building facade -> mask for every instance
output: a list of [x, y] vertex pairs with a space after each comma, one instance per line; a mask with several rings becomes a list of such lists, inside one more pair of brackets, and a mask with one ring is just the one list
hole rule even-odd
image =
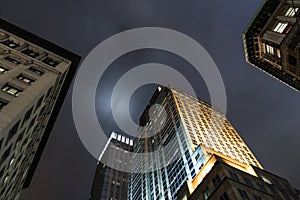
[[[131, 164], [126, 162], [126, 159], [123, 158], [121, 151], [132, 152], [133, 141], [130, 139], [119, 134], [113, 132], [110, 137], [105, 148], [100, 156], [99, 161], [97, 165], [96, 171], [91, 191], [89, 198], [91, 200], [122, 200], [127, 199], [129, 172], [125, 169]], [[109, 167], [110, 166], [115, 166], [115, 168]]]
[[187, 181], [178, 192], [177, 196], [179, 200], [204, 200], [208, 199], [225, 200], [238, 200], [242, 199], [261, 200], [272, 200], [276, 199], [285, 200], [295, 200], [300, 199], [296, 191], [287, 180], [261, 169], [229, 158], [225, 156], [221, 157], [213, 155], [211, 157], [197, 175], [192, 181]]
[[80, 57], [72, 53], [0, 19], [0, 199], [19, 199], [21, 189], [28, 186], [30, 182], [57, 116], [80, 59]]
[[[132, 159], [132, 168], [133, 172], [139, 172], [130, 174], [130, 181], [128, 193], [130, 199], [160, 200], [177, 199], [176, 194], [183, 184], [188, 180], [192, 181], [208, 160], [213, 154], [220, 155], [224, 155], [231, 159], [235, 160], [248, 165], [252, 165], [258, 168], [262, 168], [258, 161], [234, 128], [223, 114], [204, 102], [184, 92], [171, 87], [158, 87], [140, 120], [141, 127], [139, 131], [141, 138], [135, 139], [133, 150], [137, 156]], [[149, 115], [149, 108], [157, 103], [163, 107], [158, 107]], [[137, 155], [142, 153], [144, 153], [143, 157]], [[164, 110], [167, 117], [163, 117]], [[157, 128], [164, 124], [162, 129]]]
[[297, 90], [300, 90], [300, 21], [299, 23], [300, 15], [300, 0], [265, 0], [251, 21], [243, 34], [246, 61], [261, 70]]

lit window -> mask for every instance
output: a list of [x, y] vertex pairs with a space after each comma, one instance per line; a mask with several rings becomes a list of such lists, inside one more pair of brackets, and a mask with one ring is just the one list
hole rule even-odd
[[11, 48], [15, 48], [19, 46], [20, 45], [15, 42], [11, 40], [7, 40], [2, 42], [1, 43]]
[[30, 49], [26, 49], [21, 52], [29, 56], [34, 58], [38, 56], [39, 55], [41, 55], [39, 53]]
[[281, 58], [281, 53], [279, 49], [276, 49], [277, 57], [280, 58]]
[[8, 93], [17, 97], [18, 96], [22, 93], [22, 90], [12, 86], [8, 84], [7, 84], [1, 89], [4, 91]]
[[52, 67], [56, 67], [59, 63], [59, 62], [49, 57], [48, 57], [44, 59], [43, 62], [51, 66]]
[[205, 200], [208, 199], [209, 195], [209, 190], [207, 186], [203, 192], [203, 197]]
[[31, 68], [27, 69], [33, 72], [38, 75], [42, 76], [44, 73], [44, 72], [39, 69], [38, 69], [34, 67], [29, 67]]
[[266, 52], [271, 55], [274, 55], [274, 47], [271, 46], [266, 44], [265, 46], [266, 48]]
[[263, 181], [269, 184], [272, 184], [270, 180], [264, 176], [262, 176]]
[[296, 8], [294, 9], [293, 7], [289, 7], [285, 14], [285, 16], [290, 17], [294, 17], [297, 12], [299, 9], [300, 8]]
[[8, 69], [1, 66], [0, 67], [0, 73], [4, 74], [5, 73], [9, 70]]
[[34, 82], [35, 80], [31, 78], [29, 78], [21, 74], [21, 76], [20, 74], [17, 78], [22, 81], [28, 84], [30, 84]]
[[283, 33], [283, 32], [286, 28], [288, 24], [289, 23], [283, 22], [278, 22], [274, 29], [272, 30], [279, 33]]
[[6, 60], [16, 65], [22, 64], [21, 63], [21, 62], [9, 56], [8, 56], [4, 58]]

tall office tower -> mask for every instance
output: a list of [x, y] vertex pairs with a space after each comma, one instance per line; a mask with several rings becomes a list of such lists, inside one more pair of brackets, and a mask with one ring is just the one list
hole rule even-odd
[[[105, 147], [105, 148], [100, 156], [95, 175], [89, 199], [92, 200], [122, 200], [127, 199], [128, 185], [129, 172], [126, 170], [130, 164], [126, 159], [122, 156], [122, 152], [132, 152], [133, 141], [130, 139], [119, 134], [113, 132], [110, 137]], [[115, 166], [113, 168], [109, 166]]]
[[0, 199], [19, 199], [21, 189], [28, 186], [31, 180], [59, 111], [80, 59], [80, 57], [45, 40], [38, 37], [0, 19]]
[[300, 91], [300, 23], [299, 25], [300, 14], [299, 10], [300, 6], [300, 0], [265, 0], [251, 21], [243, 34], [245, 53], [247, 62], [276, 78], [295, 89]]
[[297, 190], [292, 187], [288, 181], [278, 176], [257, 167], [236, 161], [224, 156], [222, 157], [212, 155], [192, 181], [186, 181], [177, 194], [177, 200], [204, 200], [208, 199], [223, 200], [238, 200], [242, 199], [261, 200], [299, 200], [300, 198], [299, 194], [297, 194]]
[[[137, 173], [130, 174], [129, 197], [130, 200], [141, 199], [149, 200], [172, 199], [176, 199], [176, 193], [187, 180], [192, 180], [205, 164], [212, 154], [224, 156], [248, 165], [250, 164], [258, 168], [262, 168], [258, 161], [234, 128], [222, 113], [217, 111], [216, 109], [192, 96], [172, 87], [158, 87], [143, 114], [140, 120], [141, 127], [138, 131], [141, 137], [135, 140], [133, 150], [137, 154], [132, 160], [132, 171]], [[149, 116], [149, 108], [156, 104], [162, 105], [154, 107]], [[158, 128], [163, 124], [163, 128]]]

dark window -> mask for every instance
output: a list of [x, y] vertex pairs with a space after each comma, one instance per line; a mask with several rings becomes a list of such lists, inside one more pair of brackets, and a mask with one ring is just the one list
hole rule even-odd
[[4, 168], [6, 167], [3, 167], [0, 172], [0, 179], [1, 179], [4, 173]]
[[59, 62], [49, 57], [46, 58], [42, 61], [52, 67], [56, 67], [59, 63]]
[[50, 95], [52, 90], [52, 86], [47, 92], [46, 97], [47, 99]]
[[44, 96], [43, 96], [41, 97], [40, 97], [36, 105], [35, 111], [40, 107], [43, 101]]
[[233, 180], [239, 181], [239, 179], [237, 175], [233, 172], [229, 171], [229, 173], [232, 179], [235, 179]]
[[4, 59], [16, 65], [22, 64], [21, 63], [21, 62], [9, 56], [6, 56]]
[[18, 96], [22, 93], [22, 90], [12, 86], [8, 84], [7, 84], [1, 89], [4, 91], [8, 93], [17, 97]]
[[42, 70], [38, 69], [35, 67], [31, 67], [28, 69], [38, 75], [42, 76], [44, 73]]
[[17, 140], [16, 141], [17, 143], [21, 141], [23, 139], [25, 132], [25, 130], [23, 130], [23, 132], [19, 134]]
[[11, 40], [8, 40], [0, 42], [6, 46], [7, 46], [11, 48], [15, 48], [19, 46], [20, 45], [15, 42]]
[[36, 117], [35, 117], [30, 121], [29, 128], [33, 127], [33, 125], [35, 121]]
[[8, 157], [10, 153], [12, 146], [11, 144], [10, 147], [5, 151], [0, 160], [0, 163], [3, 163]]
[[246, 193], [247, 192], [241, 189], [238, 189], [240, 196], [245, 199], [249, 199], [248, 194]]
[[257, 200], [262, 200], [262, 198], [258, 196], [254, 195], [253, 194], [254, 199]]
[[0, 73], [4, 74], [5, 73], [9, 70], [8, 69], [2, 66], [0, 66]]
[[0, 110], [5, 106], [9, 103], [8, 102], [1, 99], [0, 100]]
[[33, 107], [31, 107], [26, 113], [23, 120], [23, 124], [29, 119], [32, 113], [33, 109]]
[[244, 178], [245, 183], [249, 186], [252, 187], [253, 187], [253, 185], [250, 179]]
[[226, 190], [219, 199], [220, 200], [229, 200], [229, 198], [226, 192]]
[[203, 197], [205, 200], [208, 199], [209, 195], [209, 189], [210, 188], [206, 187], [203, 192]]
[[30, 77], [25, 76], [22, 74], [20, 74], [17, 78], [22, 81], [26, 83], [27, 84], [32, 84], [35, 80], [32, 78], [28, 78]]
[[218, 174], [213, 178], [213, 180], [212, 181], [215, 187], [217, 187], [221, 181], [221, 180]]
[[289, 61], [289, 65], [290, 64], [294, 66], [298, 65], [297, 64], [297, 62], [296, 57], [295, 57], [291, 55], [288, 56]]
[[258, 183], [259, 184], [257, 184], [260, 190], [264, 192], [267, 192], [264, 186], [263, 185]]
[[29, 56], [34, 58], [38, 56], [39, 55], [41, 55], [39, 53], [34, 51], [30, 49], [26, 49], [21, 52]]
[[6, 144], [11, 140], [16, 133], [17, 133], [20, 121], [19, 121], [10, 129], [7, 139]]

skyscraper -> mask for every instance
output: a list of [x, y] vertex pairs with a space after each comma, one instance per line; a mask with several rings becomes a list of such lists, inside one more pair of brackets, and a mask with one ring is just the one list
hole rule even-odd
[[[95, 175], [89, 199], [92, 200], [122, 200], [127, 199], [128, 183], [129, 174], [125, 169], [130, 163], [126, 163], [127, 160], [122, 157], [120, 152], [123, 151], [132, 152], [133, 141], [130, 139], [122, 135], [113, 132], [110, 137], [103, 151], [100, 156]], [[109, 167], [110, 166], [115, 166], [115, 168]]]
[[251, 21], [243, 34], [246, 61], [252, 65], [276, 78], [286, 84], [297, 90], [300, 90], [300, 23], [299, 25], [300, 14], [299, 10], [300, 6], [300, 2], [297, 0], [265, 0]]
[[285, 200], [299, 200], [300, 197], [296, 189], [292, 187], [288, 181], [280, 177], [260, 168], [233, 160], [225, 156], [219, 157], [221, 156], [212, 155], [208, 160], [203, 167], [192, 181], [188, 180], [181, 188], [177, 194], [177, 199], [182, 200], [204, 200], [208, 199], [227, 200], [254, 199], [252, 200], [272, 200], [276, 199]]
[[[262, 169], [262, 167], [240, 136], [224, 115], [215, 108], [204, 102], [182, 91], [170, 86], [169, 88], [165, 87], [158, 87], [151, 100], [140, 119], [140, 123], [143, 127], [138, 130], [141, 137], [135, 140], [133, 150], [137, 156], [141, 153], [145, 153], [142, 160], [141, 157], [133, 157], [132, 164], [132, 171], [138, 173], [132, 173], [130, 177], [129, 192], [128, 191], [129, 199], [151, 199], [155, 200], [162, 199], [176, 199], [176, 195], [181, 186], [188, 180], [192, 181], [213, 154], [227, 157], [229, 159], [235, 160], [247, 165], [252, 165], [258, 168]], [[156, 107], [150, 116], [148, 116], [150, 107], [156, 103], [163, 107]], [[166, 117], [161, 113], [166, 111]], [[162, 129], [157, 128], [164, 124]]]
[[80, 60], [80, 57], [66, 50], [0, 19], [0, 199], [19, 199], [21, 189], [28, 186], [31, 180], [49, 136], [52, 128]]

